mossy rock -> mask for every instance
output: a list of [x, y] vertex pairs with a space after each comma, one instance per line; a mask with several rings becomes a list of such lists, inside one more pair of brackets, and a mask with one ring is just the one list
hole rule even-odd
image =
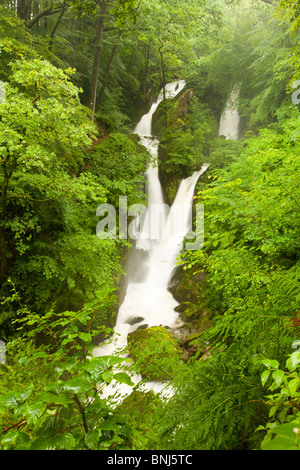
[[[182, 125], [184, 122], [189, 109], [189, 104], [192, 97], [194, 93], [193, 89], [189, 89], [180, 94], [178, 98], [173, 99], [169, 99], [160, 103], [158, 107], [153, 116], [152, 125], [152, 133], [160, 139], [161, 139], [164, 134], [166, 130], [167, 125], [172, 128], [177, 126], [178, 124]], [[171, 106], [167, 104], [173, 102], [175, 105]]]
[[159, 139], [161, 139], [164, 134], [166, 130], [166, 124], [165, 103], [162, 102], [158, 107], [153, 116], [152, 121], [152, 134]]
[[205, 280], [206, 276], [204, 272], [197, 272], [197, 274], [191, 274], [189, 270], [184, 271], [183, 267], [178, 267], [175, 271], [172, 277], [169, 289], [172, 294], [179, 303], [186, 302], [186, 301], [197, 304], [199, 305], [203, 299], [203, 295]]
[[199, 329], [199, 331], [203, 332], [212, 326], [212, 324], [211, 320], [212, 314], [210, 310], [206, 307], [204, 307], [200, 309], [198, 318], [196, 322], [197, 326]]
[[203, 332], [211, 326], [210, 320], [212, 315], [210, 311], [206, 306], [202, 306], [198, 304], [194, 304], [189, 302], [185, 302], [179, 305], [180, 311], [180, 316], [183, 321], [188, 322], [193, 322], [198, 330]]
[[185, 119], [189, 109], [189, 105], [192, 97], [194, 93], [193, 89], [189, 89], [179, 96], [179, 97], [176, 101], [176, 105], [177, 105], [173, 113], [173, 125], [177, 125], [178, 121], [183, 122]]
[[139, 427], [143, 428], [146, 422], [152, 423], [155, 409], [161, 402], [160, 398], [152, 390], [144, 392], [138, 390], [134, 390], [133, 392], [124, 399], [118, 409], [122, 414], [126, 416], [129, 421], [132, 422]]
[[175, 339], [166, 328], [160, 326], [156, 326], [145, 329], [138, 329], [128, 335], [127, 340], [129, 353], [133, 358], [139, 373], [147, 380], [155, 380], [164, 381], [173, 378], [181, 358], [182, 352]]
[[179, 167], [172, 167], [171, 171], [166, 169], [165, 165], [168, 160], [169, 156], [174, 150], [174, 146], [170, 137], [169, 132], [170, 130], [180, 128], [184, 129], [186, 126], [186, 118], [188, 113], [190, 101], [193, 95], [193, 89], [188, 89], [174, 99], [168, 99], [160, 104], [153, 116], [152, 123], [152, 132], [160, 141], [158, 152], [160, 178], [164, 192], [164, 196], [167, 204], [171, 205], [173, 202], [181, 180], [189, 175], [189, 170], [186, 174], [185, 164]]

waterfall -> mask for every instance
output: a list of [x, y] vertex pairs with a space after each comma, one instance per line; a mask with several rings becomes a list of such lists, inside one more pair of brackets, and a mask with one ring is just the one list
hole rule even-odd
[[237, 102], [239, 95], [240, 85], [236, 85], [232, 90], [228, 99], [224, 110], [221, 115], [219, 127], [219, 136], [225, 136], [226, 139], [230, 139], [239, 140], [239, 129], [240, 117], [237, 108]]
[[[153, 158], [146, 173], [148, 184], [148, 206], [141, 232], [134, 249], [133, 247], [129, 256], [133, 257], [139, 253], [143, 255], [138, 257], [140, 261], [139, 267], [131, 262], [131, 270], [127, 274], [129, 280], [125, 297], [119, 310], [112, 340], [102, 344], [93, 351], [95, 356], [110, 355], [127, 344], [127, 334], [142, 326], [142, 328], [162, 325], [171, 328], [178, 328], [182, 323], [175, 309], [178, 303], [167, 289], [173, 272], [176, 266], [176, 259], [183, 247], [184, 237], [191, 228], [192, 215], [191, 210], [195, 186], [201, 174], [207, 169], [208, 165], [204, 165], [202, 169], [182, 181], [171, 209], [164, 202], [157, 162], [159, 141], [152, 136], [152, 118], [159, 104], [163, 99], [163, 92], [161, 92], [156, 102], [152, 104], [148, 113], [144, 115], [134, 130], [134, 133], [138, 134], [141, 142], [148, 150]], [[175, 97], [185, 86], [184, 80], [169, 84], [165, 87], [165, 94], [167, 98]], [[160, 390], [159, 384], [150, 384], [153, 389]], [[133, 276], [138, 267], [139, 276]], [[126, 385], [122, 385], [123, 390], [129, 389]], [[140, 377], [136, 377], [134, 381], [139, 382]]]

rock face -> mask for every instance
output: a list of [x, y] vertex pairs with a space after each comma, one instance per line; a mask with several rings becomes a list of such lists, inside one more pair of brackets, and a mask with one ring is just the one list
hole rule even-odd
[[188, 270], [184, 271], [180, 266], [174, 273], [171, 282], [170, 291], [179, 304], [175, 309], [180, 313], [180, 318], [184, 323], [182, 327], [172, 331], [172, 335], [178, 339], [178, 344], [181, 348], [183, 352], [183, 360], [187, 361], [192, 357], [196, 355], [201, 360], [208, 356], [208, 347], [201, 339], [202, 333], [212, 326], [212, 314], [207, 305], [207, 300], [203, 294], [205, 291], [206, 276], [204, 272], [197, 272], [197, 274], [193, 274]]
[[188, 89], [181, 94], [176, 100], [167, 100], [159, 105], [153, 117], [152, 124], [152, 132], [160, 141], [158, 152], [159, 162], [160, 179], [163, 187], [165, 199], [167, 204], [171, 205], [177, 192], [182, 177], [189, 176], [177, 171], [174, 172], [169, 172], [165, 171], [165, 163], [173, 150], [172, 140], [168, 137], [172, 129], [182, 128], [184, 130], [185, 126], [185, 122], [188, 112], [190, 102], [194, 93], [193, 89]]
[[159, 105], [156, 111], [153, 116], [152, 125], [152, 132], [158, 139], [162, 139], [166, 131], [166, 127], [170, 128], [174, 128], [184, 124], [185, 119], [188, 112], [188, 107], [192, 97], [194, 93], [193, 89], [188, 89], [181, 94], [177, 99], [173, 100], [167, 100]]

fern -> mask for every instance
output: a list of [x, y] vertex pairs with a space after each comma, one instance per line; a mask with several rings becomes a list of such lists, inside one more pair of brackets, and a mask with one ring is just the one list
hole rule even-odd
[[[222, 361], [222, 354], [204, 363], [196, 361], [192, 367], [194, 380], [183, 383], [176, 394], [168, 404], [161, 418], [161, 448], [169, 449], [198, 450], [221, 450], [241, 448], [259, 423], [262, 415], [266, 414], [265, 406], [261, 402], [262, 390], [258, 373], [248, 377], [243, 374], [243, 370], [239, 369], [236, 363], [226, 363]], [[223, 353], [223, 361], [225, 357]]]

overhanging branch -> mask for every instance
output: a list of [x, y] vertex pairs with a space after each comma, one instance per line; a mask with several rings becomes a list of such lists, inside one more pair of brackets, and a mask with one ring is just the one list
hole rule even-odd
[[26, 23], [27, 28], [29, 29], [33, 27], [40, 19], [46, 16], [48, 16], [59, 13], [64, 9], [66, 8], [63, 3], [59, 7], [58, 5], [54, 6], [51, 6], [44, 9], [37, 13], [32, 19], [27, 22]]

